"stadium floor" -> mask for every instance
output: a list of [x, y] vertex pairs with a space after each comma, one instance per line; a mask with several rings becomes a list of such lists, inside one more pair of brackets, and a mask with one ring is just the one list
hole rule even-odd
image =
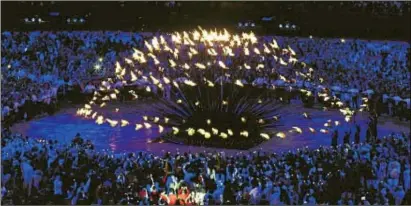
[[[119, 153], [124, 152], [147, 151], [157, 154], [161, 154], [165, 151], [173, 152], [198, 151], [224, 151], [228, 154], [233, 154], [246, 151], [223, 149], [219, 149], [190, 146], [167, 143], [149, 143], [150, 140], [158, 136], [158, 129], [154, 126], [149, 130], [142, 129], [135, 132], [135, 125], [131, 124], [125, 127], [116, 127], [114, 128], [107, 124], [98, 125], [92, 120], [82, 118], [75, 115], [77, 108], [65, 108], [53, 115], [35, 119], [27, 122], [21, 122], [14, 125], [12, 131], [35, 138], [54, 139], [61, 141], [71, 141], [77, 133], [80, 133], [82, 138], [91, 140], [94, 142], [96, 149], [107, 149]], [[355, 126], [344, 121], [344, 117], [337, 111], [322, 111], [319, 109], [312, 109], [304, 108], [301, 104], [294, 104], [284, 107], [282, 113], [284, 114], [282, 120], [283, 125], [277, 129], [286, 133], [286, 138], [282, 139], [275, 137], [248, 151], [260, 150], [270, 152], [282, 152], [307, 146], [311, 148], [316, 148], [322, 145], [330, 145], [331, 141], [331, 134], [320, 133], [320, 129], [324, 128], [324, 124], [330, 119], [342, 123], [338, 126], [339, 130], [339, 143], [342, 143], [342, 138], [345, 131], [352, 130], [352, 139], [355, 132]], [[124, 103], [111, 105], [103, 109], [106, 116], [115, 119], [126, 119], [132, 122], [137, 122], [142, 120], [143, 113], [149, 115], [149, 102], [143, 102], [141, 103]], [[383, 116], [379, 118], [378, 135], [381, 136], [387, 135], [393, 132], [410, 132], [409, 122], [399, 122], [397, 117], [396, 119]], [[361, 125], [361, 139], [364, 140], [367, 127], [368, 113], [361, 113], [356, 115], [356, 122]], [[289, 132], [293, 126], [299, 127], [303, 130], [302, 134], [294, 132]], [[311, 115], [311, 119], [304, 118], [302, 114], [305, 112]], [[316, 133], [311, 133], [308, 128], [309, 127], [316, 129]], [[120, 109], [116, 112], [116, 108]]]

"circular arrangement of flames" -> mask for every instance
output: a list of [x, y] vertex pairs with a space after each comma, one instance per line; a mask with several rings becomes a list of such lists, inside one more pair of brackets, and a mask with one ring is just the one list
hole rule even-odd
[[[107, 123], [114, 127], [134, 126], [135, 130], [146, 129], [153, 129], [153, 125], [157, 126], [162, 139], [186, 144], [216, 147], [231, 147], [239, 149], [247, 149], [273, 137], [286, 138], [288, 132], [302, 133], [305, 131], [313, 133], [317, 130], [326, 134], [332, 126], [338, 126], [341, 122], [329, 120], [325, 122], [323, 128], [302, 128], [297, 125], [284, 131], [277, 131], [276, 126], [281, 124], [281, 119], [286, 117], [278, 109], [283, 103], [283, 96], [277, 96], [280, 88], [282, 93], [296, 91], [306, 97], [314, 95], [313, 91], [297, 87], [295, 83], [297, 78], [308, 79], [318, 78], [321, 83], [322, 78], [312, 74], [316, 71], [298, 60], [296, 54], [291, 47], [281, 48], [274, 38], [267, 42], [256, 37], [252, 32], [239, 35], [232, 35], [227, 30], [217, 31], [210, 31], [200, 28], [191, 32], [176, 32], [170, 35], [158, 36], [154, 37], [149, 41], [145, 41], [145, 46], [142, 50], [135, 49], [131, 57], [116, 63], [115, 78], [109, 78], [102, 82], [90, 101], [77, 111], [77, 115], [94, 120], [98, 125]], [[124, 85], [137, 87], [152, 95], [156, 101], [152, 105], [155, 115], [149, 116], [145, 115], [141, 121], [122, 119], [108, 119], [105, 114], [97, 112], [96, 108], [103, 108], [112, 101], [117, 101], [121, 92], [113, 84], [119, 81]], [[329, 107], [338, 108], [345, 117], [345, 122], [350, 122], [355, 111], [346, 106], [336, 96], [330, 96], [327, 88], [323, 86], [318, 96]], [[140, 98], [137, 91], [130, 88], [128, 92], [137, 102]], [[362, 105], [359, 111], [363, 111], [368, 105]], [[309, 114], [302, 113], [303, 118], [309, 118]], [[282, 73], [292, 74], [287, 79]], [[274, 92], [277, 102], [270, 97]], [[364, 102], [369, 101], [364, 97]]]

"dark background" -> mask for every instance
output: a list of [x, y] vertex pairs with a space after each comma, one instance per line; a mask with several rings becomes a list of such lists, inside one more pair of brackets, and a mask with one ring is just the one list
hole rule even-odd
[[[73, 2], [21, 2], [11, 1], [7, 2], [1, 1], [2, 30], [24, 31], [35, 30], [112, 30], [135, 31], [146, 31], [150, 32], [184, 30], [191, 29], [199, 25], [205, 28], [228, 28], [228, 30], [239, 30], [237, 22], [253, 21], [256, 25], [252, 30], [259, 34], [268, 34], [302, 36], [341, 37], [351, 37], [369, 39], [409, 40], [410, 34], [410, 2], [405, 2], [401, 13], [395, 8], [379, 6], [358, 7], [352, 2], [213, 2], [206, 1], [198, 2], [191, 2], [185, 1], [172, 3], [168, 2], [90, 2], [85, 1]], [[288, 22], [296, 25], [298, 29], [292, 30], [279, 29], [278, 25]], [[68, 24], [66, 18], [85, 18], [85, 23]], [[25, 23], [24, 18], [42, 18], [46, 23]], [[272, 21], [261, 21], [262, 17], [273, 17]], [[50, 12], [58, 12], [59, 16], [50, 16]]]

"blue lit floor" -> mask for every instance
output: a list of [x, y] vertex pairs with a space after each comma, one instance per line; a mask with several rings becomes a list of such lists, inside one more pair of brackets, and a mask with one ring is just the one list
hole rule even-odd
[[[196, 147], [163, 143], [147, 143], [148, 140], [158, 136], [158, 128], [153, 127], [149, 130], [143, 129], [135, 132], [135, 125], [131, 124], [125, 127], [118, 127], [112, 128], [109, 124], [98, 125], [92, 120], [84, 119], [75, 115], [76, 109], [65, 109], [52, 116], [48, 116], [27, 122], [17, 123], [11, 130], [18, 132], [31, 137], [50, 139], [57, 139], [60, 141], [70, 141], [79, 132], [84, 139], [89, 139], [93, 141], [97, 149], [106, 149], [118, 152], [148, 151], [159, 154], [165, 151], [173, 152], [177, 150], [181, 152], [188, 151], [210, 151], [215, 150], [222, 151], [223, 149], [219, 149]], [[318, 132], [329, 119], [342, 123], [339, 127], [339, 142], [342, 143], [342, 138], [345, 131], [352, 129], [352, 139], [354, 135], [355, 129], [353, 124], [344, 122], [343, 116], [339, 113], [335, 111], [328, 111], [326, 112], [315, 109], [308, 109], [295, 105], [284, 108], [284, 116], [282, 119], [283, 126], [279, 129], [285, 132], [287, 136], [283, 139], [274, 138], [250, 150], [252, 151], [260, 149], [264, 151], [277, 152], [286, 151], [307, 146], [311, 148], [315, 148], [321, 145], [330, 145], [331, 141], [331, 134], [325, 134]], [[125, 105], [117, 105], [106, 109], [105, 113], [110, 116], [129, 120], [131, 122], [139, 122], [142, 118], [141, 112], [147, 111], [144, 105], [140, 105], [136, 106], [124, 104]], [[401, 122], [386, 117], [382, 117], [378, 128], [379, 136], [387, 135], [393, 132], [410, 132], [409, 126], [409, 122]], [[367, 113], [357, 115], [356, 120], [361, 126], [361, 138], [364, 139], [367, 126], [368, 117]], [[294, 126], [298, 126], [303, 130], [302, 134], [288, 131]], [[311, 120], [307, 119], [302, 116], [302, 112], [306, 112], [313, 116]], [[317, 129], [316, 133], [309, 132], [308, 126]], [[223, 150], [227, 153], [239, 152], [237, 150]], [[119, 112], [114, 111], [114, 107], [120, 108]]]

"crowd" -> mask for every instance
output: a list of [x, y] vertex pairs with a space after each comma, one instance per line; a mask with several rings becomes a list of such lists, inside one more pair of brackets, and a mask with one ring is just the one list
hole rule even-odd
[[121, 56], [125, 56], [132, 47], [140, 47], [141, 35], [122, 32], [85, 32], [75, 31], [73, 32], [32, 32], [28, 33], [20, 32], [3, 32], [1, 45], [2, 49], [2, 59], [1, 63], [2, 73], [2, 118], [13, 116], [17, 116], [16, 119], [22, 119], [23, 116], [30, 118], [34, 115], [27, 114], [28, 108], [23, 108], [26, 102], [32, 103], [38, 107], [46, 107], [55, 104], [57, 99], [72, 90], [81, 90], [83, 84], [82, 80], [109, 75], [113, 68], [116, 60]]
[[[29, 138], [11, 134], [7, 131], [2, 132], [2, 204], [171, 204], [322, 204], [406, 204], [410, 193], [409, 134], [395, 134], [379, 139], [371, 138], [377, 136], [373, 119], [365, 143], [360, 143], [356, 132], [355, 143], [351, 143], [351, 134], [345, 134], [343, 145], [334, 144], [330, 147], [321, 147], [315, 150], [304, 148], [281, 154], [258, 152], [243, 153], [231, 156], [220, 153], [205, 153], [165, 154], [160, 157], [144, 152], [120, 154], [94, 150], [92, 142], [83, 140], [79, 135], [69, 144], [49, 140]], [[110, 77], [114, 75], [117, 61], [123, 61], [124, 57], [132, 56], [133, 47], [141, 49], [144, 45], [144, 37], [138, 34], [119, 32], [33, 32], [29, 33], [3, 32], [2, 37], [2, 120], [14, 116], [15, 120], [33, 117], [36, 110], [42, 107], [47, 111], [50, 106], [71, 95], [93, 92], [97, 87], [94, 79]], [[308, 90], [313, 85], [323, 85], [353, 107], [358, 107], [362, 95], [370, 96], [378, 115], [383, 112], [409, 119], [410, 96], [410, 73], [407, 54], [409, 44], [398, 42], [389, 42], [354, 40], [276, 37], [279, 47], [293, 47], [297, 58], [310, 66], [304, 69], [315, 68], [311, 79], [298, 79], [293, 73], [283, 74], [288, 78], [295, 78]], [[280, 85], [279, 73], [268, 77], [264, 72], [251, 77], [252, 83], [259, 84], [268, 80]], [[241, 58], [223, 58], [228, 66], [240, 61], [256, 66], [259, 62], [250, 62], [241, 54]], [[267, 66], [277, 66], [278, 62], [273, 56], [260, 60]], [[121, 81], [111, 82], [116, 87], [124, 86]], [[158, 56], [162, 62], [167, 62], [167, 56]], [[298, 70], [303, 68], [298, 64]]]
[[[395, 15], [402, 15], [405, 13], [410, 12], [410, 2], [392, 1], [371, 2], [359, 1], [354, 1], [352, 2], [347, 2], [347, 4], [351, 6], [351, 8], [357, 9], [361, 11], [359, 12], [369, 11], [376, 14]], [[345, 1], [344, 4], [346, 3]]]
[[354, 143], [316, 149], [302, 148], [286, 153], [246, 152], [231, 156], [221, 153], [165, 153], [162, 157], [144, 152], [116, 154], [106, 151], [95, 151], [92, 142], [83, 140], [79, 134], [69, 145], [54, 140], [34, 139], [11, 134], [3, 130], [2, 141], [2, 204], [139, 204], [179, 205], [251, 204], [299, 204], [380, 205], [409, 204], [410, 190], [410, 136], [405, 134], [397, 134], [363, 143]]
[[[287, 38], [283, 43], [295, 46], [297, 55], [303, 57], [299, 60], [309, 64], [316, 68], [317, 74], [322, 77], [333, 93], [333, 94], [346, 101], [358, 96], [358, 91], [373, 99], [378, 114], [384, 113], [402, 118], [400, 114], [404, 114], [405, 119], [409, 118], [410, 100], [410, 86], [409, 82], [410, 76], [410, 61], [409, 44], [398, 42], [377, 42], [362, 40], [347, 40], [341, 39], [327, 40], [319, 39], [315, 40], [307, 39], [305, 41], [297, 39]], [[350, 101], [350, 106], [355, 106], [356, 101]]]
[[[75, 32], [2, 32], [2, 101], [2, 119], [6, 119], [12, 116], [16, 119], [31, 118], [34, 114], [28, 114], [25, 105], [54, 105], [57, 99], [63, 97], [68, 91], [75, 90], [79, 92], [89, 92], [98, 85], [92, 85], [91, 79], [107, 77], [114, 75], [115, 62], [132, 55], [132, 48], [142, 48], [147, 35], [123, 32]], [[275, 37], [280, 46], [284, 48], [288, 45], [296, 51], [298, 60], [306, 63], [315, 69], [314, 77], [321, 77], [322, 82], [318, 82], [318, 78], [309, 79], [314, 84], [323, 84], [329, 88], [334, 88], [332, 93], [349, 102], [360, 93], [364, 93], [369, 96], [375, 94], [379, 112], [399, 116], [409, 117], [410, 99], [409, 82], [410, 78], [409, 61], [409, 44], [400, 42], [306, 38]], [[269, 65], [273, 58], [266, 58], [265, 63]], [[233, 59], [227, 59], [227, 64], [233, 64]], [[358, 105], [356, 101], [351, 101], [351, 106]], [[264, 37], [265, 41], [270, 41], [271, 37]]]

